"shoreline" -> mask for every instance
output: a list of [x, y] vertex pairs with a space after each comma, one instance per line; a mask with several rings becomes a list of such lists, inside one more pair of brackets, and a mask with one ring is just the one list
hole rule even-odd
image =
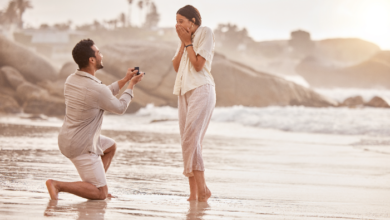
[[[148, 124], [151, 128], [146, 132], [134, 131], [103, 130], [102, 133], [116, 139], [118, 146], [118, 150], [107, 176], [109, 191], [119, 198], [103, 201], [90, 201], [65, 193], [60, 193], [60, 199], [57, 204], [51, 204], [49, 195], [45, 187], [45, 180], [51, 178], [66, 181], [78, 181], [78, 174], [71, 162], [58, 151], [57, 138], [59, 127], [46, 126], [0, 123], [0, 212], [2, 219], [38, 219], [46, 217], [53, 219], [126, 219], [130, 217], [136, 219], [159, 219], [163, 218], [176, 219], [296, 219], [389, 219], [390, 190], [389, 155], [365, 150], [367, 146], [371, 147], [378, 142], [368, 140], [376, 137], [352, 136], [314, 134], [287, 132], [268, 129], [261, 129], [234, 124], [211, 122], [210, 131], [204, 141], [204, 156], [206, 164], [206, 178], [213, 195], [206, 206], [187, 202], [188, 190], [187, 180], [183, 177], [179, 134], [175, 132], [173, 122], [161, 122], [160, 127], [154, 127], [157, 123]], [[164, 126], [173, 133], [155, 133]], [[353, 146], [360, 141], [361, 145]]]

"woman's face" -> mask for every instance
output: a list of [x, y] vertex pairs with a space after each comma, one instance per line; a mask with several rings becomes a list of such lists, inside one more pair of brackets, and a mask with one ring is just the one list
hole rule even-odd
[[193, 24], [194, 23], [190, 21], [190, 20], [183, 16], [179, 14], [176, 14], [176, 16], [177, 24], [175, 25], [179, 25], [181, 26], [187, 30], [190, 29]]

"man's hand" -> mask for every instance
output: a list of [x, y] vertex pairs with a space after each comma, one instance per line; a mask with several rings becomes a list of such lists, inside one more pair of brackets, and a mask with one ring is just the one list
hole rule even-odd
[[118, 84], [120, 89], [128, 82], [129, 82], [138, 71], [139, 70], [134, 70], [134, 68], [129, 68], [127, 71], [127, 72], [124, 78], [118, 81]]
[[141, 81], [144, 76], [144, 74], [142, 71], [139, 75], [135, 75], [132, 77], [128, 86], [128, 89], [132, 89], [134, 88], [134, 84], [135, 85]]
[[138, 70], [136, 70], [133, 68], [129, 68], [127, 71], [125, 78], [127, 81], [131, 80], [133, 76], [137, 73], [138, 73]]

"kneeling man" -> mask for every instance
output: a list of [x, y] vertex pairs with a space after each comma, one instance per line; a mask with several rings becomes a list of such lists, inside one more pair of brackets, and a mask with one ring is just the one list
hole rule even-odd
[[[96, 71], [103, 68], [102, 60], [103, 56], [92, 40], [88, 39], [78, 42], [72, 52], [73, 57], [79, 68], [76, 72], [72, 74], [66, 79], [64, 92], [66, 108], [66, 114], [63, 125], [59, 134], [58, 141], [59, 147], [62, 154], [69, 158], [75, 166], [82, 180], [81, 182], [62, 182], [50, 179], [46, 181], [46, 185], [52, 200], [58, 200], [58, 192], [68, 192], [84, 198], [95, 200], [102, 200], [107, 198], [108, 194], [108, 189], [105, 174], [109, 167], [116, 150], [116, 145], [113, 139], [101, 135], [101, 128], [104, 112], [106, 111], [118, 114], [124, 114], [128, 107], [133, 97], [133, 86], [142, 80], [144, 74], [135, 75], [139, 70], [129, 69], [124, 78], [108, 86], [104, 85], [95, 75]], [[127, 88], [119, 99], [114, 96], [120, 92], [118, 91], [130, 80]]]

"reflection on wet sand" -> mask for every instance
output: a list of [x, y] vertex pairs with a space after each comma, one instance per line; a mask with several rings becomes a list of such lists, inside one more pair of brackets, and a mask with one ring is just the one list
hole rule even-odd
[[203, 219], [203, 217], [207, 215], [206, 211], [210, 209], [209, 203], [203, 202], [190, 201], [189, 204], [189, 209], [186, 218], [188, 220], [198, 220]]
[[58, 205], [59, 200], [50, 200], [47, 205], [47, 207], [44, 213], [44, 216], [49, 217], [54, 217], [60, 213], [65, 213], [68, 217], [75, 215], [74, 219], [83, 220], [104, 220], [104, 217], [107, 206], [107, 202], [104, 200], [95, 201], [91, 200], [84, 202], [74, 204], [70, 204]]
[[[89, 200], [83, 202], [71, 204], [65, 203], [61, 203], [61, 200], [50, 200], [47, 205], [46, 209], [44, 212], [44, 217], [66, 217], [74, 219], [83, 220], [101, 220], [105, 219], [105, 215], [108, 202], [104, 200], [99, 201]], [[186, 214], [186, 220], [199, 220], [204, 219], [207, 213], [210, 209], [210, 204], [203, 202], [190, 201], [188, 211]], [[132, 209], [134, 213], [127, 213], [131, 216], [147, 216], [144, 210]]]

